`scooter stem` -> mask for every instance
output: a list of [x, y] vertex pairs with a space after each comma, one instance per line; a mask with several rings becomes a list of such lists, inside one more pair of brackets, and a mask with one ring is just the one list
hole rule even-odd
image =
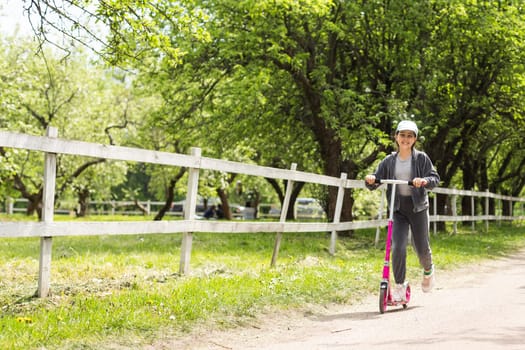
[[393, 219], [394, 207], [396, 187], [396, 183], [392, 183], [392, 188], [390, 202], [390, 212], [389, 214], [388, 225], [386, 243], [385, 255], [383, 271], [383, 280], [389, 282], [389, 272], [391, 248], [392, 237], [393, 223]]

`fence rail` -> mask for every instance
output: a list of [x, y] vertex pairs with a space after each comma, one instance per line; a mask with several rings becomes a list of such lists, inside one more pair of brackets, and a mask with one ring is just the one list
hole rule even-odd
[[[144, 201], [113, 201], [89, 201], [87, 213], [91, 215], [148, 215], [157, 211], [165, 205], [165, 202], [148, 200]], [[302, 219], [322, 219], [326, 217], [323, 208], [318, 204], [295, 205], [295, 218]], [[16, 213], [27, 213], [29, 201], [25, 198], [12, 198], [10, 197], [5, 200], [5, 213], [9, 215]], [[257, 218], [279, 218], [280, 213], [280, 209], [279, 205], [271, 203], [260, 203], [257, 208]], [[72, 215], [79, 211], [79, 205], [73, 201], [61, 201], [60, 205], [54, 208], [54, 214], [65, 215]], [[243, 207], [235, 203], [231, 203], [229, 208], [233, 211], [232, 216], [237, 219], [253, 219], [255, 210], [249, 211], [250, 208]], [[164, 214], [168, 217], [182, 217], [184, 212], [184, 205], [183, 200], [172, 204], [172, 209]], [[195, 209], [198, 214], [204, 214], [205, 209], [203, 203]], [[143, 210], [137, 210], [137, 203], [145, 209]], [[298, 202], [302, 199], [298, 197]]]
[[[339, 222], [345, 189], [365, 189], [364, 181], [360, 180], [347, 179], [344, 172], [339, 178], [305, 172], [296, 170], [296, 165], [292, 164], [290, 169], [280, 169], [231, 161], [202, 157], [199, 148], [193, 148], [191, 155], [187, 155], [59, 139], [56, 128], [49, 127], [45, 136], [36, 136], [4, 131], [0, 131], [0, 147], [18, 148], [45, 153], [44, 168], [44, 188], [42, 222], [0, 222], [0, 237], [41, 237], [41, 242], [38, 296], [45, 297], [49, 292], [52, 238], [61, 236], [142, 234], [167, 233], [182, 233], [181, 257], [179, 271], [183, 273], [188, 273], [191, 254], [192, 234], [196, 232], [239, 233], [273, 232], [277, 234], [272, 259], [272, 266], [276, 262], [282, 232], [331, 232], [329, 249], [331, 254], [335, 254], [335, 247], [338, 231], [384, 227], [387, 222], [383, 215], [381, 208], [377, 219], [348, 222]], [[102, 158], [116, 160], [148, 163], [189, 168], [188, 188], [186, 195], [186, 206], [182, 220], [119, 222], [53, 222], [56, 167], [56, 154]], [[284, 180], [288, 182], [287, 190], [278, 222], [222, 221], [197, 220], [196, 210], [199, 173], [201, 169], [221, 171]], [[522, 214], [525, 198], [505, 196], [487, 192], [440, 188], [434, 188], [434, 202], [438, 194], [450, 196], [452, 205], [452, 215], [437, 215], [436, 210], [430, 217], [436, 231], [436, 222], [484, 221], [487, 228], [490, 220], [523, 220], [523, 216], [514, 215], [514, 205], [520, 203]], [[292, 183], [295, 181], [338, 187], [338, 193], [333, 222], [286, 222], [286, 212], [290, 202]], [[489, 215], [489, 198], [509, 203], [509, 216]], [[457, 215], [456, 204], [458, 196], [472, 197], [472, 215]], [[476, 216], [473, 201], [474, 197], [485, 198], [485, 213]], [[434, 203], [434, 211], [438, 206]]]

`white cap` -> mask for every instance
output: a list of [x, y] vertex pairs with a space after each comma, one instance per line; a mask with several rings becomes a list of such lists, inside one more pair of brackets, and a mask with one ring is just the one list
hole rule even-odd
[[415, 133], [416, 137], [418, 136], [418, 128], [415, 122], [408, 120], [404, 120], [399, 122], [397, 127], [396, 132], [397, 133], [401, 131], [411, 131]]

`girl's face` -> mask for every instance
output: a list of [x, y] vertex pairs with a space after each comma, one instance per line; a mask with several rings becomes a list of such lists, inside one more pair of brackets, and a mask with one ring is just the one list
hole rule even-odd
[[407, 151], [412, 149], [417, 139], [415, 133], [411, 131], [404, 131], [402, 130], [396, 134], [395, 139], [398, 145], [400, 151], [405, 150]]

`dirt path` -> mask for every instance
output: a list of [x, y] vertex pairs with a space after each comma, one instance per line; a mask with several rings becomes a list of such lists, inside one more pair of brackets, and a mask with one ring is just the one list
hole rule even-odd
[[418, 284], [412, 285], [412, 300], [406, 311], [399, 307], [389, 309], [381, 316], [378, 311], [378, 296], [371, 296], [355, 306], [341, 306], [310, 314], [269, 315], [259, 320], [256, 325], [224, 332], [209, 332], [167, 343], [157, 344], [153, 349], [199, 349], [216, 350], [233, 349], [237, 350], [254, 349], [262, 350], [293, 349], [442, 349], [525, 349], [525, 249], [516, 254], [494, 261], [490, 261], [451, 273], [437, 274], [436, 290], [428, 294], [422, 293]]

